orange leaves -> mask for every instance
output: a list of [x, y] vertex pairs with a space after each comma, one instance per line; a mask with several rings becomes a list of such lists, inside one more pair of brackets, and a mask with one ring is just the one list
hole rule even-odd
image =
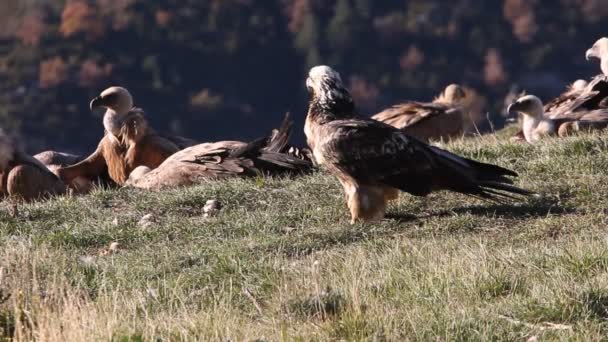
[[534, 6], [536, 1], [532, 0], [505, 0], [503, 7], [503, 11], [505, 18], [512, 24], [513, 33], [518, 40], [526, 43], [531, 41], [538, 30], [538, 26], [536, 22]]
[[46, 29], [45, 16], [42, 11], [34, 11], [26, 15], [23, 19], [18, 29], [15, 33], [15, 35], [23, 44], [28, 45], [39, 45], [41, 38], [44, 34]]
[[125, 29], [130, 23], [132, 19], [132, 14], [128, 9], [134, 0], [98, 0], [94, 1], [80, 0], [71, 0], [66, 3], [62, 13], [60, 29], [61, 34], [65, 37], [69, 37], [76, 34], [81, 33], [85, 34], [88, 39], [93, 40], [104, 35], [107, 29], [120, 30]]
[[163, 27], [167, 27], [170, 23], [173, 17], [173, 13], [167, 10], [160, 10], [160, 9], [155, 12], [155, 19], [158, 26]]
[[40, 62], [39, 83], [40, 87], [44, 88], [48, 88], [56, 86], [64, 82], [68, 77], [68, 68], [66, 64], [62, 58], [57, 56], [50, 59]]
[[102, 36], [104, 32], [103, 24], [95, 9], [89, 2], [82, 0], [74, 0], [68, 2], [65, 6], [62, 13], [61, 20], [60, 31], [66, 38], [78, 33], [84, 33], [89, 39], [93, 39]]
[[487, 52], [485, 57], [484, 76], [485, 81], [487, 85], [494, 86], [502, 83], [507, 80], [507, 75], [504, 69], [502, 58], [498, 50], [494, 48], [490, 48]]
[[111, 64], [106, 64], [102, 66], [93, 60], [88, 59], [81, 65], [78, 77], [79, 85], [83, 87], [90, 87], [96, 85], [108, 77], [109, 77], [112, 71], [113, 67]]
[[349, 87], [351, 95], [359, 107], [370, 110], [375, 108], [377, 106], [377, 102], [379, 98], [380, 92], [379, 88], [373, 83], [368, 81], [362, 77], [355, 75], [350, 78]]
[[299, 31], [302, 26], [307, 15], [311, 13], [311, 7], [310, 0], [292, 0], [288, 5], [286, 9], [287, 15], [289, 19], [288, 28], [290, 32], [294, 33]]
[[400, 67], [404, 70], [413, 70], [424, 62], [425, 57], [423, 52], [415, 45], [411, 45], [407, 51], [401, 56], [400, 61]]

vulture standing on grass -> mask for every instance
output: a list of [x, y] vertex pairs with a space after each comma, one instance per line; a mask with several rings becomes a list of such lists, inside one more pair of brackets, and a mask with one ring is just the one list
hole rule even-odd
[[557, 133], [560, 137], [568, 136], [574, 132], [584, 130], [600, 129], [608, 127], [608, 109], [600, 109], [580, 111], [575, 115], [553, 116], [545, 114], [542, 102], [539, 98], [533, 95], [528, 95], [522, 97], [509, 106], [508, 111], [511, 113], [520, 113], [523, 115], [522, 126], [523, 135], [528, 143], [535, 143], [547, 136], [553, 135]]
[[[519, 104], [515, 102], [511, 108], [513, 112], [521, 112], [524, 116], [524, 125], [527, 121], [528, 135], [525, 140], [531, 143], [538, 141], [541, 136], [557, 133], [561, 137], [566, 136], [578, 131], [605, 129], [608, 125], [608, 38], [601, 38], [585, 53], [588, 60], [592, 57], [600, 59], [603, 74], [597, 75], [589, 82], [578, 80], [568, 87], [565, 92], [547, 103], [544, 107], [538, 108], [539, 99], [535, 97], [521, 98], [523, 103]], [[553, 129], [548, 129], [547, 122], [551, 122]], [[523, 127], [523, 132], [517, 134], [526, 135], [526, 127]], [[536, 130], [536, 123], [544, 123]]]
[[124, 185], [130, 174], [137, 166], [144, 166], [153, 169], [162, 163], [169, 156], [182, 149], [193, 144], [189, 139], [168, 137], [158, 134], [150, 127], [142, 109], [133, 107], [133, 100], [131, 94], [123, 87], [111, 87], [102, 92], [100, 96], [92, 100], [90, 106], [92, 111], [98, 108], [105, 108], [106, 110], [103, 120], [105, 134], [94, 153], [84, 160], [72, 166], [59, 169], [58, 172], [62, 180], [69, 184], [73, 184], [73, 180], [78, 177], [93, 179], [107, 172], [112, 180], [119, 185]]
[[373, 116], [372, 119], [383, 122], [402, 130], [409, 135], [423, 141], [447, 139], [462, 136], [465, 130], [465, 122], [466, 114], [462, 105], [462, 101], [466, 95], [463, 89], [459, 85], [453, 84], [448, 86], [440, 96], [430, 103], [425, 103], [412, 101], [397, 105], [383, 111]]
[[518, 175], [514, 172], [498, 166], [482, 163], [461, 157], [447, 151], [426, 144], [394, 127], [378, 121], [359, 116], [356, 112], [354, 103], [337, 72], [326, 66], [318, 66], [311, 69], [306, 84], [311, 97], [305, 127], [307, 141], [317, 162], [325, 167], [338, 178], [344, 189], [351, 215], [351, 223], [361, 220], [368, 221], [383, 219], [388, 201], [397, 198], [399, 191], [404, 191], [417, 196], [425, 196], [434, 191], [448, 190], [483, 199], [499, 201], [528, 195], [532, 192], [515, 187], [509, 177]]
[[525, 95], [514, 102], [508, 107], [508, 111], [510, 114], [517, 113], [521, 113], [523, 117], [522, 120], [522, 133], [525, 140], [530, 143], [534, 143], [546, 136], [553, 135], [556, 129], [555, 124], [551, 119], [545, 117], [542, 102], [538, 97], [531, 95]]
[[20, 200], [31, 201], [45, 198], [66, 193], [67, 188], [63, 182], [44, 165], [38, 160], [26, 154], [18, 148], [10, 138], [0, 129], [0, 198], [8, 197]]
[[275, 130], [270, 138], [260, 139], [250, 143], [235, 141], [225, 141], [201, 144], [184, 149], [171, 156], [154, 170], [144, 166], [137, 167], [130, 175], [127, 185], [139, 188], [153, 190], [198, 184], [205, 181], [238, 177], [247, 177], [261, 175], [277, 175], [306, 173], [312, 170], [312, 162], [299, 150], [287, 145], [291, 133], [292, 123], [287, 115], [279, 130]]

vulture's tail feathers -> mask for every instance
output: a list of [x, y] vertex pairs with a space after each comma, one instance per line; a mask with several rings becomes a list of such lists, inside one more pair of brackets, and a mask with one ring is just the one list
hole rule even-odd
[[293, 122], [290, 118], [290, 114], [291, 113], [287, 112], [279, 129], [273, 130], [272, 134], [268, 142], [268, 144], [264, 149], [265, 151], [272, 152], [283, 152], [287, 147], [291, 134]]
[[300, 174], [312, 171], [312, 164], [310, 161], [301, 159], [287, 153], [268, 151], [268, 138], [259, 138], [238, 149], [233, 150], [228, 156], [230, 158], [246, 158], [252, 160], [256, 168], [263, 174], [272, 174], [272, 175], [289, 173], [290, 174]]
[[255, 158], [261, 154], [262, 150], [266, 148], [268, 144], [268, 138], [259, 138], [253, 141], [252, 141], [241, 147], [237, 148], [229, 152], [228, 156], [234, 158]]
[[430, 147], [435, 153], [437, 165], [442, 175], [442, 188], [454, 191], [475, 197], [498, 202], [503, 202], [509, 200], [517, 200], [521, 197], [531, 196], [534, 192], [519, 188], [513, 185], [513, 180], [508, 177], [517, 177], [517, 173], [502, 167], [490, 164], [475, 161], [461, 157], [441, 149], [434, 147]]
[[312, 164], [310, 161], [301, 159], [284, 153], [264, 152], [255, 161], [256, 166], [262, 173], [271, 174], [281, 174], [283, 173], [300, 174], [306, 173], [312, 171]]

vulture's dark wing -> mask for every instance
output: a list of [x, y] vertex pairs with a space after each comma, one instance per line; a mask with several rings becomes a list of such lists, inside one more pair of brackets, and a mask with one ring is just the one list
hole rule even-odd
[[22, 152], [17, 152], [16, 155], [16, 159], [17, 163], [31, 166], [35, 167], [40, 170], [41, 174], [43, 174], [54, 179], [58, 179], [58, 177], [49, 170], [46, 165], [45, 165], [37, 159]]
[[249, 143], [238, 146], [231, 144], [214, 143], [211, 148], [202, 153], [196, 154], [193, 158], [181, 159], [185, 162], [195, 163], [204, 166], [209, 172], [224, 175], [228, 174], [246, 176], [251, 176], [259, 174], [272, 174], [274, 175], [288, 173], [304, 173], [312, 170], [312, 165], [310, 161], [300, 159], [287, 153], [275, 152], [266, 150], [268, 139], [262, 138]]
[[435, 190], [450, 190], [482, 198], [497, 200], [511, 197], [509, 193], [527, 195], [531, 192], [511, 186], [512, 182], [507, 176], [517, 176], [514, 172], [494, 165], [477, 162], [425, 144], [388, 125], [372, 120], [339, 120], [326, 124], [327, 139], [319, 146], [329, 166], [352, 177], [363, 184], [373, 184], [393, 187], [421, 197]]
[[608, 103], [608, 79], [604, 76], [597, 76], [581, 91], [575, 91], [567, 92], [550, 102], [545, 107], [545, 112], [547, 117], [556, 120], [566, 119], [573, 120], [578, 120], [589, 111], [607, 107]]

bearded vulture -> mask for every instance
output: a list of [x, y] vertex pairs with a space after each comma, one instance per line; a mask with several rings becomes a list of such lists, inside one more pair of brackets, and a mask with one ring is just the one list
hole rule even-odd
[[39, 161], [26, 154], [18, 148], [10, 138], [0, 129], [0, 198], [8, 197], [25, 201], [31, 201], [49, 197], [66, 193], [67, 188], [63, 182], [44, 165]]
[[102, 92], [100, 96], [92, 100], [90, 106], [92, 111], [98, 108], [105, 108], [106, 110], [103, 120], [105, 134], [98, 145], [96, 151], [83, 161], [74, 165], [59, 169], [58, 173], [63, 181], [71, 185], [76, 177], [82, 177], [90, 179], [96, 178], [107, 172], [112, 181], [121, 186], [126, 182], [130, 173], [138, 166], [144, 166], [154, 169], [173, 153], [193, 144], [189, 139], [175, 139], [158, 134], [149, 126], [143, 110], [133, 107], [133, 100], [131, 94], [123, 87], [111, 87]]
[[434, 191], [449, 190], [483, 199], [499, 201], [528, 195], [532, 192], [515, 187], [510, 177], [518, 176], [515, 172], [498, 166], [482, 163], [461, 157], [447, 151], [428, 145], [390, 125], [360, 116], [356, 112], [354, 103], [339, 74], [328, 66], [317, 66], [310, 70], [306, 85], [311, 97], [305, 125], [305, 134], [315, 160], [338, 178], [345, 191], [351, 215], [351, 223], [361, 220], [366, 221], [380, 220], [384, 217], [388, 201], [397, 198], [399, 191], [404, 191], [417, 196], [425, 196]]
[[312, 170], [312, 164], [302, 151], [287, 145], [291, 133], [292, 123], [287, 115], [280, 129], [274, 130], [270, 138], [260, 139], [250, 143], [246, 143], [238, 141], [225, 141], [201, 144], [184, 149], [171, 156], [154, 170], [142, 165], [132, 172], [126, 185], [150, 190], [156, 190], [198, 184], [206, 181], [238, 177], [246, 177], [262, 175], [273, 175], [302, 174]]
[[466, 96], [464, 90], [456, 84], [452, 84], [447, 87], [443, 93], [430, 103], [425, 103], [412, 101], [397, 105], [383, 111], [373, 116], [372, 119], [383, 122], [402, 130], [407, 134], [423, 141], [447, 139], [464, 135], [465, 128], [465, 113], [462, 105], [462, 101]]

